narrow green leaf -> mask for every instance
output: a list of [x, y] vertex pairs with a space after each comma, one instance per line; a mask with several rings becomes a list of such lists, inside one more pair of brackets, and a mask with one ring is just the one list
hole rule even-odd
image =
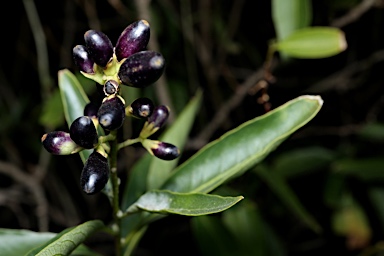
[[[163, 141], [171, 143], [177, 146], [181, 150], [182, 150], [188, 138], [189, 133], [192, 127], [197, 112], [201, 104], [202, 92], [200, 89], [183, 110], [178, 116], [174, 123], [164, 133], [159, 139]], [[162, 160], [155, 157], [151, 158], [149, 173], [147, 177], [148, 177], [148, 190], [155, 189], [159, 188], [164, 182], [176, 165], [177, 165], [179, 158], [169, 161]]]
[[81, 244], [91, 235], [105, 226], [100, 220], [91, 220], [80, 225], [66, 229], [58, 234], [50, 240], [44, 245], [39, 248], [33, 250], [29, 252], [27, 256], [39, 256], [62, 255], [68, 255], [72, 252]]
[[240, 249], [241, 249], [235, 241], [235, 237], [233, 235], [222, 223], [218, 216], [199, 216], [191, 219], [191, 226], [195, 240], [197, 241], [198, 248], [200, 249], [201, 255], [205, 256], [209, 256], [216, 255], [224, 256], [243, 255], [238, 253]]
[[264, 221], [260, 215], [257, 208], [252, 204], [247, 201], [223, 212], [223, 222], [228, 229], [234, 234], [235, 238], [241, 249], [243, 255], [249, 254], [250, 255], [266, 255], [266, 242], [264, 232]]
[[127, 212], [135, 212], [139, 210], [150, 211], [148, 212], [167, 214], [176, 214], [190, 216], [197, 216], [210, 214], [220, 212], [225, 210], [236, 204], [238, 202], [244, 198], [242, 196], [234, 197], [223, 197], [216, 195], [197, 193], [180, 193], [168, 191], [153, 190], [146, 193], [139, 198], [137, 202], [130, 206], [127, 210]]
[[262, 160], [282, 142], [298, 129], [310, 121], [319, 111], [323, 103], [321, 97], [317, 96], [300, 96], [271, 111], [266, 114], [244, 123], [233, 130], [228, 132], [216, 140], [208, 144], [191, 157], [176, 168], [170, 177], [161, 188], [164, 190], [169, 190], [179, 192], [197, 192], [208, 193], [217, 187], [230, 179], [240, 175], [251, 167]]
[[379, 157], [375, 158], [374, 156], [369, 158], [357, 159], [341, 159], [332, 163], [332, 170], [340, 174], [353, 176], [366, 181], [375, 181], [384, 179], [384, 159]]
[[332, 160], [335, 160], [336, 155], [333, 151], [322, 147], [314, 146], [309, 147], [304, 147], [284, 152], [279, 155], [274, 159], [272, 167], [274, 173], [283, 177], [288, 178], [295, 176], [302, 175], [315, 171], [330, 164]]
[[[60, 90], [64, 113], [65, 118], [69, 127], [75, 119], [83, 115], [84, 107], [89, 101], [88, 97], [84, 91], [81, 85], [74, 74], [67, 69], [63, 69], [58, 72], [58, 82]], [[92, 151], [93, 150], [84, 150], [79, 153], [82, 160], [84, 163]]]
[[347, 44], [344, 32], [338, 28], [330, 27], [310, 27], [297, 30], [282, 40], [277, 42], [275, 45], [276, 49], [292, 57], [299, 58], [306, 58], [310, 59], [315, 58], [324, 58], [333, 56], [338, 54], [342, 52], [347, 48]]
[[283, 0], [272, 0], [272, 16], [273, 22], [275, 29], [277, 38], [279, 41], [282, 40], [298, 29], [300, 29], [311, 25], [312, 19], [312, 6], [310, 0], [289, 0], [291, 1]]
[[257, 174], [259, 174], [263, 179], [269, 186], [270, 188], [281, 200], [292, 212], [296, 214], [297, 217], [305, 223], [316, 232], [320, 232], [322, 229], [320, 225], [316, 221], [313, 217], [305, 208], [301, 203], [296, 195], [288, 185], [283, 178], [264, 168], [256, 168], [255, 170]]
[[43, 103], [43, 107], [42, 112], [40, 116], [39, 123], [42, 125], [47, 127], [52, 130], [62, 125], [65, 121], [63, 109], [63, 105], [61, 101], [61, 96], [60, 91], [57, 87], [50, 97], [47, 101]]

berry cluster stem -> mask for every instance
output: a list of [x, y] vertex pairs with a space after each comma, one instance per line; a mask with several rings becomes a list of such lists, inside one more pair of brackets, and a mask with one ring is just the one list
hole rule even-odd
[[110, 157], [111, 179], [113, 194], [112, 204], [113, 210], [113, 217], [116, 230], [115, 237], [115, 242], [116, 256], [118, 256], [122, 255], [121, 236], [121, 221], [119, 215], [121, 215], [121, 212], [119, 204], [119, 180], [117, 172], [117, 159], [118, 147], [117, 140], [115, 139], [111, 141], [110, 142], [110, 148], [111, 148], [109, 156]]

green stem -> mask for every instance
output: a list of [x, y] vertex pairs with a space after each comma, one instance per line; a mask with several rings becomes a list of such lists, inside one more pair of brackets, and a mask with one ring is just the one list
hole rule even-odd
[[118, 150], [124, 147], [137, 143], [141, 142], [143, 139], [139, 137], [138, 138], [132, 139], [128, 139], [118, 144], [117, 147]]
[[[113, 215], [115, 234], [115, 242], [116, 256], [121, 256], [122, 254], [121, 237], [121, 220], [119, 216], [121, 212], [119, 205], [119, 180], [117, 172], [117, 159], [118, 147], [117, 140], [115, 139], [111, 141], [110, 142], [110, 147], [111, 149], [109, 155], [110, 161], [111, 175], [111, 179], [113, 196], [112, 203], [113, 211]], [[113, 132], [114, 134], [115, 136], [115, 132]]]

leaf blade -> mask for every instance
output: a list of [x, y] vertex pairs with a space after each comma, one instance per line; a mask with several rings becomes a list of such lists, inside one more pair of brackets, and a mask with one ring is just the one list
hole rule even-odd
[[306, 96], [301, 96], [288, 102], [264, 115], [248, 121], [224, 135], [219, 139], [208, 144], [193, 156], [175, 169], [173, 173], [161, 188], [164, 190], [169, 190], [179, 192], [195, 192], [208, 193], [229, 179], [239, 175], [263, 159], [283, 141], [291, 134], [311, 120], [319, 111], [323, 103], [321, 97], [308, 95]]
[[180, 193], [168, 191], [153, 190], [146, 193], [139, 198], [138, 201], [128, 208], [127, 212], [136, 212], [138, 209], [154, 213], [171, 214], [176, 214], [188, 216], [198, 216], [221, 212], [229, 208], [244, 198], [242, 196], [234, 197], [224, 197], [216, 195], [197, 193]]

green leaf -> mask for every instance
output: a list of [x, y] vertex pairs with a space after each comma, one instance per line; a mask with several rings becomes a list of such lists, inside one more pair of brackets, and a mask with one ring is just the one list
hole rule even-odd
[[180, 193], [168, 191], [153, 190], [146, 193], [139, 198], [137, 202], [130, 206], [126, 211], [132, 213], [141, 210], [157, 213], [168, 214], [176, 214], [188, 216], [198, 216], [221, 212], [229, 208], [244, 198], [242, 196], [234, 197], [225, 197], [214, 195], [199, 193]]
[[[64, 113], [65, 118], [69, 127], [75, 119], [83, 115], [84, 107], [89, 101], [88, 97], [84, 91], [81, 85], [74, 74], [67, 69], [63, 69], [58, 72], [58, 82], [60, 90]], [[92, 151], [93, 150], [84, 150], [79, 153], [82, 160], [84, 163]]]
[[164, 190], [169, 190], [179, 192], [198, 192], [207, 193], [211, 191], [228, 180], [241, 174], [262, 160], [272, 151], [293, 133], [312, 119], [319, 111], [323, 103], [321, 97], [317, 96], [300, 96], [269, 112], [261, 116], [244, 123], [238, 127], [228, 132], [216, 140], [208, 144], [191, 157], [176, 168], [170, 177], [161, 188]]
[[340, 174], [353, 176], [366, 181], [375, 181], [384, 179], [384, 159], [379, 157], [378, 158], [370, 157], [371, 158], [355, 159], [341, 159], [333, 163], [332, 166], [333, 171]]
[[342, 52], [347, 48], [347, 44], [344, 32], [338, 28], [330, 27], [310, 27], [297, 30], [282, 40], [275, 43], [276, 50], [280, 51], [292, 57], [299, 58], [307, 58], [309, 59], [330, 57], [338, 54]]
[[247, 201], [246, 203], [240, 204], [228, 210], [223, 213], [223, 222], [228, 229], [235, 237], [236, 242], [243, 253], [240, 255], [266, 255], [266, 241], [265, 236], [263, 231], [264, 229], [264, 221], [261, 217], [256, 207]]
[[[162, 141], [168, 142], [177, 146], [181, 150], [182, 150], [187, 140], [194, 121], [197, 112], [201, 104], [202, 92], [200, 89], [196, 94], [190, 101], [177, 118], [170, 128], [165, 131], [163, 135], [159, 139]], [[164, 182], [176, 165], [177, 165], [179, 158], [169, 161], [162, 160], [155, 157], [152, 157], [151, 159], [148, 177], [148, 190], [155, 189], [159, 188]]]
[[321, 232], [321, 227], [312, 216], [304, 207], [301, 203], [296, 195], [288, 185], [283, 178], [264, 168], [255, 168], [256, 173], [260, 175], [264, 181], [268, 184], [270, 188], [281, 200], [292, 212], [296, 214], [297, 217], [305, 223], [316, 232]]
[[369, 123], [365, 124], [362, 128], [358, 133], [358, 134], [360, 137], [372, 142], [379, 143], [383, 143], [384, 141], [384, 124], [375, 122], [373, 123]]
[[51, 97], [46, 101], [44, 103], [41, 115], [39, 121], [40, 124], [44, 126], [49, 127], [50, 130], [53, 130], [58, 127], [64, 124], [65, 119], [64, 118], [63, 105], [61, 101], [61, 97], [60, 90], [56, 88], [54, 92], [53, 92]]
[[33, 250], [29, 252], [27, 256], [36, 256], [65, 255], [69, 255], [81, 244], [91, 235], [98, 230], [104, 227], [103, 221], [98, 220], [91, 220], [80, 225], [66, 229], [58, 234], [50, 240], [45, 244], [40, 247]]
[[272, 0], [272, 16], [273, 22], [275, 29], [277, 38], [279, 41], [282, 40], [298, 29], [310, 26], [312, 21], [312, 6], [310, 0], [289, 0], [291, 1], [283, 0]]
[[309, 147], [304, 147], [297, 149], [286, 151], [276, 157], [273, 162], [272, 169], [274, 173], [283, 177], [287, 178], [299, 175], [310, 173], [330, 164], [335, 158], [335, 153], [332, 151], [322, 147], [314, 146]]

